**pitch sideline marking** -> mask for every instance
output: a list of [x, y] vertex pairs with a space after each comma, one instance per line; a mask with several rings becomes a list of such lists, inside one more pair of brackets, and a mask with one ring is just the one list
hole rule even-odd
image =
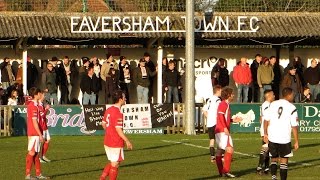
[[[177, 141], [165, 140], [160, 140], [163, 142], [176, 144], [180, 144], [184, 145], [198, 148], [203, 149], [208, 149], [208, 147], [206, 147], [202, 146], [189, 143], [186, 143]], [[258, 158], [258, 156], [251, 154], [243, 153], [235, 151], [234, 150], [234, 154], [236, 154], [249, 157]], [[294, 161], [290, 161], [289, 159], [289, 163], [294, 163], [301, 164], [303, 166], [312, 166], [312, 164], [308, 163], [298, 163]]]

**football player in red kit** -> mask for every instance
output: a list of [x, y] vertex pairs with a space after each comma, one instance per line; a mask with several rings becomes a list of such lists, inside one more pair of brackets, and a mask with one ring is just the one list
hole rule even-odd
[[31, 169], [34, 162], [35, 166], [36, 174], [36, 179], [48, 179], [48, 178], [42, 175], [41, 172], [41, 166], [39, 158], [40, 147], [40, 143], [44, 141], [42, 135], [40, 128], [39, 120], [39, 116], [38, 101], [40, 99], [41, 93], [40, 89], [32, 87], [29, 91], [29, 95], [34, 99], [28, 103], [27, 108], [27, 124], [28, 146], [28, 153], [26, 159], [26, 178], [24, 179], [34, 179], [31, 175]]
[[102, 121], [102, 125], [105, 130], [104, 146], [108, 160], [111, 162], [107, 163], [99, 180], [104, 180], [108, 175], [110, 180], [116, 180], [118, 173], [118, 169], [120, 162], [124, 160], [124, 156], [123, 152], [124, 142], [125, 142], [128, 149], [130, 150], [132, 149], [132, 145], [128, 138], [124, 135], [123, 130], [123, 115], [120, 110], [122, 105], [124, 105], [126, 101], [125, 95], [121, 90], [114, 92], [113, 96], [113, 100], [115, 104], [106, 110]]
[[40, 158], [40, 162], [43, 163], [50, 162], [50, 160], [45, 156], [48, 150], [49, 146], [49, 142], [51, 138], [50, 137], [49, 131], [47, 126], [46, 115], [49, 109], [50, 109], [50, 105], [48, 104], [44, 105], [45, 96], [45, 92], [41, 93], [41, 98], [40, 96], [38, 107], [39, 107], [40, 119], [41, 124], [40, 128], [42, 131], [43, 136], [44, 140], [44, 143], [42, 143], [41, 154]]
[[[230, 133], [230, 126], [231, 122], [240, 122], [242, 119], [238, 117], [234, 118], [236, 119], [231, 119], [231, 112], [229, 103], [233, 101], [234, 97], [233, 89], [229, 87], [224, 87], [221, 93], [222, 102], [221, 102], [218, 107], [217, 122], [215, 132], [216, 142], [218, 146], [217, 152], [216, 155], [216, 162], [220, 176], [224, 176], [227, 177], [232, 178], [236, 177], [232, 174], [230, 172], [231, 163], [233, 151], [233, 144], [232, 139]], [[224, 152], [224, 164], [222, 161], [222, 155]]]

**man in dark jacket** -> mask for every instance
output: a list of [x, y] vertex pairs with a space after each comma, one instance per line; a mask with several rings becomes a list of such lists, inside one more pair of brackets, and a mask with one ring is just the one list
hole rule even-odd
[[3, 89], [7, 89], [9, 86], [13, 85], [14, 81], [15, 81], [15, 77], [13, 73], [12, 67], [10, 63], [10, 58], [6, 57], [5, 57], [3, 61], [0, 65], [1, 75], [1, 79], [2, 87]]
[[312, 95], [312, 99], [310, 99], [314, 102], [320, 92], [320, 70], [318, 66], [317, 60], [316, 59], [312, 59], [311, 64], [311, 66], [306, 69], [304, 73], [304, 79], [307, 85], [310, 90], [310, 92]]
[[58, 86], [58, 82], [57, 75], [52, 63], [50, 61], [47, 65], [47, 69], [42, 73], [42, 84], [43, 88], [42, 88], [46, 93], [46, 95], [45, 100], [52, 105], [57, 105], [58, 103], [57, 92]]
[[75, 83], [75, 79], [74, 76], [76, 69], [75, 70], [71, 64], [68, 56], [65, 56], [63, 60], [63, 63], [59, 65], [58, 70], [58, 74], [60, 82], [61, 94], [61, 100], [60, 98], [61, 104], [66, 104], [70, 103], [70, 95], [72, 91], [72, 87]]
[[[251, 102], [259, 102], [259, 94], [260, 90], [257, 79], [257, 72], [259, 67], [261, 63], [262, 57], [260, 54], [256, 54], [255, 59], [251, 65], [250, 67], [252, 76], [252, 83], [251, 88], [252, 90], [250, 95], [249, 93], [249, 97], [251, 98], [252, 96]], [[250, 103], [250, 99], [249, 100]]]
[[219, 59], [216, 65], [213, 67], [211, 75], [214, 74], [214, 77], [210, 77], [215, 79], [211, 82], [213, 82], [213, 86], [216, 85], [220, 85], [222, 87], [228, 86], [229, 84], [229, 72], [226, 67], [226, 60], [223, 58], [219, 58]]
[[167, 69], [164, 75], [164, 79], [163, 80], [166, 93], [167, 93], [166, 100], [167, 103], [172, 103], [172, 98], [173, 96], [173, 101], [174, 103], [178, 103], [179, 102], [179, 98], [178, 89], [182, 88], [181, 87], [180, 78], [179, 72], [175, 69], [175, 63], [172, 61], [169, 62], [168, 71]]
[[137, 90], [138, 104], [144, 104], [148, 103], [148, 96], [150, 84], [150, 77], [152, 77], [156, 75], [157, 71], [151, 72], [147, 66], [146, 68], [146, 63], [144, 59], [140, 59], [139, 66], [134, 70], [133, 77], [134, 84], [137, 86]]
[[130, 100], [129, 92], [131, 81], [131, 69], [129, 64], [125, 56], [120, 56], [119, 69], [119, 81], [120, 89], [125, 93], [126, 97], [126, 104], [129, 104], [130, 102], [129, 98]]
[[28, 90], [33, 87], [36, 87], [36, 82], [38, 78], [38, 71], [36, 66], [31, 62], [31, 59], [28, 55], [27, 60], [27, 90]]
[[[151, 71], [149, 72], [154, 73], [156, 70], [156, 68], [154, 64], [151, 60], [150, 58], [150, 54], [146, 52], [145, 54], [144, 52], [144, 56], [145, 66]], [[154, 79], [153, 81], [153, 76], [150, 76], [149, 79], [150, 84], [149, 85], [148, 98], [148, 102], [151, 103], [152, 103], [153, 91], [153, 85]]]
[[81, 90], [83, 93], [83, 105], [88, 105], [90, 101], [91, 106], [92, 105], [94, 105], [96, 101], [96, 95], [98, 94], [99, 90], [100, 86], [99, 88], [98, 78], [94, 74], [94, 70], [93, 66], [90, 66], [89, 65], [87, 74], [82, 77], [80, 86]]
[[273, 91], [275, 96], [275, 100], [278, 100], [280, 97], [280, 85], [282, 78], [282, 73], [283, 73], [280, 65], [275, 56], [271, 56], [270, 59], [270, 64], [273, 68], [274, 78], [272, 84], [272, 91]]
[[302, 91], [302, 84], [298, 74], [296, 72], [296, 68], [293, 66], [292, 66], [288, 68], [288, 72], [284, 77], [282, 83], [282, 88], [289, 88], [293, 89], [295, 95], [294, 100], [295, 104], [296, 103], [300, 102], [300, 98]]

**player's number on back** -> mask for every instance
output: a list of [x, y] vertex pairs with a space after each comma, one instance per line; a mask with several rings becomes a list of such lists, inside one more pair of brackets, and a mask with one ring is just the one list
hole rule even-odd
[[106, 127], [109, 127], [110, 121], [110, 114], [107, 114], [106, 121]]
[[278, 112], [278, 116], [279, 114], [278, 118], [279, 120], [281, 116], [283, 111], [283, 107], [279, 107]]

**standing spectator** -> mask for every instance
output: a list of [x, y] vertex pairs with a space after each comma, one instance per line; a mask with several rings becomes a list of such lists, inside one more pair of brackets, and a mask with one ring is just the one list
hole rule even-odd
[[185, 101], [185, 95], [186, 91], [185, 88], [186, 90], [185, 85], [185, 66], [181, 69], [180, 74], [181, 89], [180, 91], [181, 97], [181, 102], [184, 103]]
[[29, 90], [31, 88], [36, 86], [36, 82], [38, 78], [38, 71], [36, 66], [31, 62], [31, 59], [28, 55], [27, 60], [27, 90]]
[[80, 85], [81, 90], [83, 94], [83, 105], [88, 105], [90, 101], [90, 104], [93, 105], [96, 103], [96, 96], [99, 91], [99, 88], [98, 79], [94, 73], [94, 69], [93, 66], [89, 66], [87, 74], [82, 77]]
[[65, 56], [63, 60], [63, 64], [58, 67], [58, 71], [57, 73], [59, 77], [58, 79], [60, 80], [61, 100], [60, 98], [61, 104], [66, 104], [70, 103], [71, 98], [70, 96], [72, 91], [72, 87], [75, 83], [75, 79], [74, 75], [76, 70], [72, 68], [69, 57], [67, 56]]
[[9, 99], [8, 100], [7, 106], [8, 105], [18, 105], [18, 91], [16, 90], [12, 90], [11, 93], [11, 95]]
[[120, 56], [119, 69], [119, 77], [120, 89], [125, 93], [126, 97], [126, 103], [128, 104], [130, 103], [129, 96], [129, 92], [131, 80], [131, 69], [129, 64], [125, 56]]
[[304, 103], [308, 103], [312, 102], [312, 94], [310, 92], [310, 88], [309, 87], [305, 87], [303, 90], [303, 95], [302, 93], [301, 101], [299, 102]]
[[296, 73], [297, 73], [300, 79], [302, 87], [304, 87], [306, 85], [303, 75], [304, 71], [304, 67], [305, 67], [302, 63], [302, 59], [298, 56], [296, 56], [294, 60], [293, 65], [296, 69]]
[[108, 74], [109, 74], [110, 78], [107, 82], [106, 88], [107, 88], [110, 93], [110, 97], [112, 98], [112, 93], [120, 89], [119, 82], [119, 70], [117, 70], [111, 67]]
[[23, 69], [22, 65], [24, 64], [20, 64], [18, 67], [18, 69], [15, 77], [16, 81], [16, 83], [20, 84], [21, 86], [23, 82]]
[[168, 61], [167, 57], [164, 57], [162, 60], [162, 71], [163, 75], [164, 73], [168, 68]]
[[274, 77], [272, 84], [272, 89], [274, 93], [275, 97], [275, 100], [278, 100], [280, 96], [280, 85], [282, 78], [282, 69], [280, 68], [279, 61], [278, 62], [275, 56], [271, 56], [270, 59], [270, 63], [273, 69]]
[[166, 93], [167, 93], [166, 100], [167, 103], [172, 103], [172, 96], [173, 98], [173, 103], [177, 103], [179, 102], [179, 98], [178, 89], [182, 88], [181, 87], [180, 78], [179, 72], [175, 69], [175, 63], [172, 61], [170, 61], [168, 65], [169, 65], [168, 70], [165, 72], [164, 77], [164, 85]]
[[81, 58], [82, 62], [82, 65], [79, 69], [79, 73], [80, 79], [79, 79], [81, 82], [81, 78], [86, 75], [87, 75], [90, 63], [89, 58], [87, 57], [83, 57]]
[[294, 92], [295, 97], [294, 98], [294, 102], [298, 103], [299, 101], [300, 103], [300, 97], [302, 90], [302, 85], [299, 77], [294, 66], [290, 66], [292, 67], [289, 67], [288, 72], [284, 77], [283, 81], [282, 82], [282, 88], [291, 88]]
[[252, 94], [250, 96], [250, 100], [252, 96], [252, 102], [259, 102], [259, 93], [263, 96], [263, 93], [261, 94], [259, 88], [260, 90], [257, 78], [257, 74], [259, 66], [261, 65], [262, 57], [260, 54], [257, 54], [255, 57], [255, 59], [251, 65], [250, 67], [252, 76]]
[[[94, 72], [94, 73], [98, 79], [99, 88], [99, 92], [101, 90], [101, 76], [100, 74], [101, 70], [101, 66], [99, 62], [99, 59], [96, 57], [94, 57], [91, 59], [92, 61]], [[96, 96], [96, 104], [99, 104], [99, 100], [98, 102], [99, 97], [99, 93]]]
[[233, 77], [237, 88], [238, 88], [237, 101], [239, 103], [243, 102], [246, 103], [248, 102], [248, 94], [249, 86], [252, 80], [251, 73], [250, 69], [247, 63], [247, 58], [243, 57], [242, 57], [239, 64], [238, 65], [234, 67], [233, 73]]
[[10, 61], [11, 59], [7, 57], [5, 57], [3, 61], [0, 65], [1, 75], [1, 79], [2, 87], [3, 89], [7, 89], [9, 86], [13, 85], [14, 81], [15, 81], [15, 77], [12, 70], [12, 65], [11, 67]]
[[139, 64], [139, 66], [134, 70], [133, 75], [133, 79], [134, 83], [137, 87], [137, 91], [138, 103], [140, 104], [144, 104], [148, 103], [148, 95], [150, 84], [150, 77], [155, 76], [157, 71], [151, 72], [147, 66], [146, 68], [146, 62], [144, 59], [140, 59]]
[[[150, 54], [146, 52], [144, 54], [145, 67], [148, 67], [151, 73], [155, 72], [156, 70], [156, 68], [154, 64], [151, 60], [150, 58]], [[153, 85], [154, 79], [153, 81], [153, 76], [149, 76], [149, 81], [150, 83], [148, 89], [149, 87], [148, 96], [148, 102], [151, 103], [152, 103], [153, 91]]]
[[310, 91], [312, 95], [312, 101], [316, 101], [314, 100], [317, 99], [318, 95], [320, 92], [320, 70], [318, 66], [317, 60], [313, 59], [312, 58], [311, 65], [311, 66], [306, 69], [304, 73], [304, 77], [306, 84], [310, 89]]
[[269, 63], [269, 59], [265, 57], [262, 62], [262, 65], [259, 66], [257, 74], [257, 80], [260, 90], [260, 102], [263, 102], [264, 98], [264, 94], [265, 90], [272, 90], [272, 86], [271, 86], [274, 76], [273, 70], [271, 65]]
[[47, 65], [47, 69], [42, 73], [42, 84], [43, 88], [46, 93], [46, 101], [49, 102], [54, 105], [58, 104], [57, 92], [58, 86], [56, 70], [54, 68], [52, 63], [50, 61]]
[[[226, 60], [223, 58], [219, 58], [218, 63], [214, 66], [212, 70], [214, 73], [214, 77], [211, 76], [211, 78], [214, 78], [213, 83], [213, 85], [220, 85], [222, 88], [229, 85], [229, 72], [226, 67]], [[212, 73], [211, 74], [212, 76]]]
[[110, 84], [109, 80], [110, 81], [112, 81], [110, 74], [110, 69], [112, 68], [116, 70], [119, 70], [118, 65], [114, 60], [112, 55], [108, 53], [107, 56], [106, 54], [107, 59], [103, 64], [101, 68], [102, 89], [102, 93], [105, 97], [105, 103], [108, 104], [112, 104], [112, 98], [111, 96], [113, 92], [108, 89], [107, 84]]

